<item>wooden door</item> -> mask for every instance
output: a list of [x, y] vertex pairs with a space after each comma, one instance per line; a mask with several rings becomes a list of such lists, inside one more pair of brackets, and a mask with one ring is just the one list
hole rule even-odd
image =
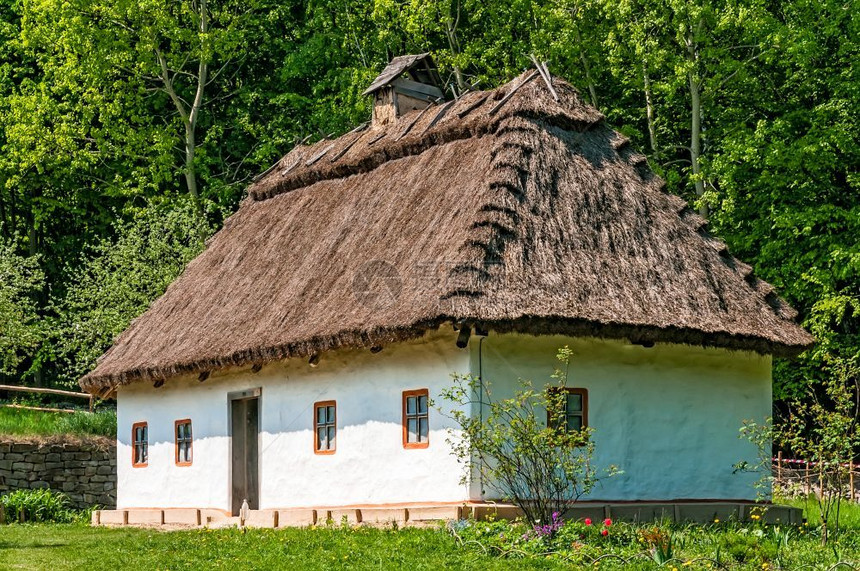
[[259, 466], [258, 447], [259, 425], [259, 396], [250, 398], [239, 398], [231, 400], [232, 511], [234, 516], [239, 514], [243, 500], [247, 500], [250, 509], [259, 509]]

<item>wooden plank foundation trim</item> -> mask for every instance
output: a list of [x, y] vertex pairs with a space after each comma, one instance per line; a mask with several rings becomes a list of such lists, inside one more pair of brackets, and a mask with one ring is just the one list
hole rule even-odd
[[[511, 520], [523, 516], [520, 509], [510, 504], [464, 503], [455, 504], [414, 504], [407, 506], [375, 506], [314, 509], [300, 508], [253, 510], [247, 527], [283, 528], [346, 523], [350, 525], [426, 525], [441, 521], [463, 519], [485, 520], [490, 518]], [[778, 505], [713, 501], [709, 502], [599, 503], [576, 503], [564, 512], [563, 518], [569, 520], [595, 519], [600, 520], [607, 518], [620, 521], [641, 522], [664, 520], [679, 522], [704, 523], [733, 520], [742, 522], [757, 521], [795, 525], [803, 522], [801, 509]], [[93, 512], [92, 525], [127, 526], [197, 527], [208, 526], [218, 527], [239, 525], [239, 519], [221, 510], [193, 508], [142, 509], [100, 510]]]

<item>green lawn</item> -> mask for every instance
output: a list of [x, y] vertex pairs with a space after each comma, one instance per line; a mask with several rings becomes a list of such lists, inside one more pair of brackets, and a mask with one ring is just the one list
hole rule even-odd
[[[503, 557], [494, 546], [505, 545], [499, 538], [500, 533], [518, 538], [523, 530], [502, 522], [459, 525], [460, 542], [442, 528], [388, 530], [364, 528], [323, 527], [312, 529], [254, 530], [194, 530], [169, 532], [128, 528], [92, 528], [84, 524], [15, 524], [0, 527], [0, 569], [174, 569], [406, 569], [413, 571], [428, 569], [617, 569], [683, 571], [687, 569], [714, 569], [754, 571], [860, 569], [860, 506], [848, 506], [844, 511], [844, 531], [825, 548], [821, 547], [816, 523], [793, 527], [777, 527], [755, 524], [719, 523], [707, 526], [685, 525], [659, 525], [660, 532], [671, 537], [672, 558], [661, 565], [652, 558], [647, 541], [656, 531], [655, 524], [636, 526], [613, 522], [606, 537], [600, 534], [597, 521], [581, 541], [578, 532], [540, 547], [540, 543], [520, 542]], [[805, 507], [806, 502], [792, 502]]]
[[365, 529], [346, 531], [338, 529], [321, 529], [249, 530], [244, 534], [237, 530], [159, 532], [149, 530], [90, 528], [83, 525], [42, 524], [38, 525], [12, 525], [0, 527], [0, 569], [90, 569], [155, 569], [164, 570], [187, 569], [326, 569], [395, 569], [424, 570], [448, 568], [465, 569], [561, 569], [564, 565], [540, 560], [527, 562], [499, 559], [471, 550], [458, 549], [453, 538], [444, 532], [433, 529], [407, 529], [396, 531]]

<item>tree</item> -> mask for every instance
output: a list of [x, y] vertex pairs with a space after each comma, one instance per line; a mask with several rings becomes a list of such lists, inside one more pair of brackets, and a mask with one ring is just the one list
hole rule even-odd
[[10, 242], [0, 237], [0, 375], [14, 375], [23, 361], [32, 358], [42, 340], [43, 332], [37, 313], [36, 294], [42, 289], [44, 277], [38, 266], [38, 258], [19, 256]]
[[67, 266], [67, 287], [65, 295], [57, 301], [54, 311], [58, 317], [52, 321], [50, 357], [59, 363], [62, 380], [71, 385], [95, 366], [95, 361], [122, 331], [156, 299], [202, 249], [200, 237], [211, 233], [211, 227], [198, 215], [196, 205], [189, 199], [179, 203], [155, 205], [145, 210], [142, 216], [131, 222], [118, 224], [116, 240], [104, 240], [90, 249], [81, 263]]

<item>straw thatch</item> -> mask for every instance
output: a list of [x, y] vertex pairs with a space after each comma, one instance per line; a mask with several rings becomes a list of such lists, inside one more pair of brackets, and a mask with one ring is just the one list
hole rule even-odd
[[644, 158], [565, 82], [553, 80], [560, 99], [556, 101], [533, 71], [494, 91], [470, 93], [458, 100], [411, 113], [384, 127], [353, 131], [336, 140], [296, 148], [249, 189], [249, 197], [167, 292], [125, 331], [80, 385], [91, 392], [141, 379], [152, 380], [228, 366], [251, 365], [348, 346], [379, 346], [414, 337], [448, 322], [469, 324], [495, 331], [566, 334], [705, 345], [783, 355], [797, 353], [811, 344], [811, 337], [793, 322], [796, 313], [704, 230], [705, 222], [651, 173]]

